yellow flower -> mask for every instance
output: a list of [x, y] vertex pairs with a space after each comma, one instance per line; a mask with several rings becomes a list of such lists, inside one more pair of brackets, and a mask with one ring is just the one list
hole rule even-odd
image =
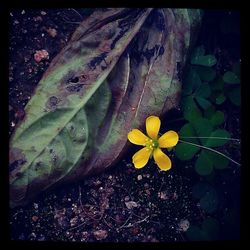
[[138, 129], [134, 129], [128, 133], [128, 139], [131, 143], [144, 146], [144, 147], [133, 155], [132, 160], [135, 167], [139, 169], [144, 167], [147, 163], [152, 154], [155, 162], [161, 170], [168, 171], [171, 167], [171, 161], [169, 157], [160, 149], [163, 148], [171, 148], [178, 143], [179, 137], [176, 132], [171, 130], [165, 133], [158, 139], [158, 135], [160, 128], [161, 122], [158, 116], [149, 116], [146, 120], [146, 126], [147, 136]]

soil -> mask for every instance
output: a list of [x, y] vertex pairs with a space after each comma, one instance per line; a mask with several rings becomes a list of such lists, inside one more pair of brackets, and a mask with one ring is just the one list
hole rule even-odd
[[[185, 231], [191, 224], [200, 225], [205, 218], [212, 216], [220, 222], [221, 230], [219, 239], [239, 239], [239, 220], [232, 224], [231, 228], [224, 229], [223, 215], [233, 206], [239, 207], [239, 197], [240, 171], [232, 164], [222, 172], [218, 173], [218, 180], [223, 179], [223, 183], [218, 182], [224, 201], [219, 210], [211, 215], [202, 210], [199, 205], [199, 201], [195, 200], [192, 195], [192, 186], [201, 179], [193, 170], [194, 161], [184, 162], [178, 161], [170, 151], [173, 167], [169, 172], [160, 172], [153, 162], [140, 170], [136, 170], [131, 163], [131, 157], [139, 148], [132, 145], [130, 150], [116, 166], [97, 176], [92, 176], [80, 182], [48, 190], [40, 195], [25, 207], [18, 207], [10, 211], [10, 237], [14, 240], [56, 241], [113, 242], [153, 242], [176, 241], [188, 241]], [[79, 24], [91, 11], [82, 9], [48, 9], [24, 10], [20, 9], [11, 11], [10, 16], [10, 33], [9, 48], [10, 52], [9, 71], [9, 137], [13, 132], [16, 125], [23, 117], [23, 111], [35, 88], [53, 58], [67, 43], [71, 35]], [[232, 133], [232, 137], [240, 138], [239, 108], [226, 104], [221, 107], [226, 114], [226, 128]], [[171, 129], [178, 130], [184, 123], [178, 110], [174, 110], [167, 114], [162, 126], [163, 131]], [[240, 158], [239, 148], [231, 146], [227, 148], [230, 155], [234, 155], [236, 160]], [[39, 61], [35, 55], [39, 50], [44, 50], [49, 53]], [[223, 47], [221, 55], [223, 60], [228, 55], [228, 50]], [[235, 61], [235, 54], [230, 58]], [[221, 48], [225, 44], [216, 46]], [[224, 65], [224, 70], [228, 67]]]

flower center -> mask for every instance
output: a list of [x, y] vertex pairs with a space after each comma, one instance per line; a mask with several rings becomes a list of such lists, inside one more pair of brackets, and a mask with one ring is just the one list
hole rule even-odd
[[145, 145], [147, 148], [147, 149], [152, 150], [158, 148], [159, 144], [157, 140], [151, 139], [147, 139]]

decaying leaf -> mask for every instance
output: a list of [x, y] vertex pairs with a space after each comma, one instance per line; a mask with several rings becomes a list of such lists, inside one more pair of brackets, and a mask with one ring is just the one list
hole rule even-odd
[[25, 116], [13, 135], [10, 142], [10, 194], [11, 206], [23, 205], [38, 193], [53, 185], [69, 181], [74, 181], [88, 175], [102, 171], [116, 162], [125, 150], [127, 141], [127, 134], [133, 127], [141, 127], [144, 123], [146, 117], [153, 114], [161, 116], [170, 109], [178, 105], [181, 87], [180, 76], [195, 32], [199, 26], [200, 18], [200, 10], [172, 9], [107, 9], [96, 11], [81, 23], [73, 35], [67, 46], [55, 57], [39, 83], [33, 96], [25, 108]]

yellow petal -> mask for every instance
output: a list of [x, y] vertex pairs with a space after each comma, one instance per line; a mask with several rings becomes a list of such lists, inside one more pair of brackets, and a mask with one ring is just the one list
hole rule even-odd
[[135, 167], [136, 168], [143, 168], [147, 163], [152, 152], [152, 150], [147, 149], [149, 148], [144, 147], [133, 155], [132, 160]]
[[149, 138], [139, 130], [138, 129], [134, 129], [128, 133], [128, 140], [132, 143], [138, 145], [146, 146], [145, 145], [146, 142]]
[[178, 134], [174, 131], [171, 130], [165, 133], [160, 137], [158, 141], [160, 149], [161, 148], [170, 148], [174, 146], [178, 143], [179, 138]]
[[171, 167], [171, 161], [169, 157], [164, 153], [162, 151], [160, 148], [158, 148], [154, 150], [153, 155], [155, 161], [158, 166], [161, 170], [166, 171], [170, 169]]
[[157, 139], [157, 138], [159, 131], [161, 123], [160, 119], [158, 118], [160, 117], [154, 116], [149, 116], [146, 120], [146, 128], [148, 136], [153, 139]]

